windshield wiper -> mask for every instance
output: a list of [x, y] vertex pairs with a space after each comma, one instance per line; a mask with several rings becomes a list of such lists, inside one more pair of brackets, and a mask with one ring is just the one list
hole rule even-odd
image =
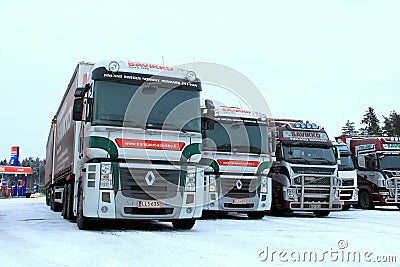
[[311, 158], [312, 160], [316, 160], [321, 161], [327, 163], [327, 165], [334, 164], [334, 162], [332, 162], [325, 158], [317, 157], [319, 158]]
[[[173, 124], [157, 122], [148, 122], [146, 125], [146, 127], [151, 128], [163, 130], [174, 130], [179, 131], [185, 133], [187, 133], [187, 131]], [[148, 127], [150, 126], [157, 126], [155, 127]], [[168, 127], [165, 127], [166, 126]]]
[[231, 150], [231, 144], [225, 144], [217, 146], [217, 150], [223, 151], [227, 151], [230, 152]]
[[304, 162], [302, 163], [311, 164], [309, 163], [311, 162], [306, 159], [301, 157], [291, 157], [293, 158], [288, 158], [287, 161], [294, 163], [299, 163]]

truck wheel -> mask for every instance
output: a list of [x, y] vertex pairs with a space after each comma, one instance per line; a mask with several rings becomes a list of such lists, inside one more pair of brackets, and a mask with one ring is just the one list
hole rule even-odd
[[67, 200], [66, 219], [69, 220], [74, 220], [75, 218], [73, 213], [73, 209], [74, 189], [73, 184], [68, 184], [67, 187], [67, 192], [68, 192], [67, 196]]
[[91, 223], [89, 218], [84, 217], [83, 212], [83, 192], [82, 187], [79, 188], [78, 203], [77, 220], [76, 220], [78, 228], [81, 230], [85, 230], [90, 229]]
[[50, 206], [50, 191], [48, 190], [46, 190], [46, 205], [49, 206]]
[[263, 211], [251, 211], [247, 212], [247, 215], [249, 219], [259, 220], [263, 219], [263, 218], [265, 214], [265, 212]]
[[192, 229], [195, 224], [195, 220], [193, 219], [179, 219], [181, 220], [176, 220], [172, 221], [172, 224], [175, 229], [186, 230]]
[[374, 208], [374, 204], [373, 203], [370, 195], [368, 191], [363, 191], [359, 193], [358, 199], [359, 207], [362, 209], [372, 209]]
[[64, 185], [64, 188], [62, 202], [62, 213], [61, 213], [63, 218], [66, 219], [67, 219], [67, 203], [68, 205], [67, 200], [68, 193], [67, 189], [68, 191], [67, 185]]
[[324, 210], [316, 210], [318, 211], [313, 211], [313, 212], [316, 217], [325, 217], [329, 215], [330, 213], [330, 211]]
[[350, 209], [351, 205], [343, 205], [342, 208], [343, 211], [348, 211]]

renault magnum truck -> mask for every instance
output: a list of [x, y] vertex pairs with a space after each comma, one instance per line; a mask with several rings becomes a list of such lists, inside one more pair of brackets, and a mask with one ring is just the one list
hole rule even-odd
[[331, 211], [342, 210], [342, 205], [340, 199], [340, 180], [338, 177], [338, 154], [336, 149], [324, 129], [318, 126], [314, 123], [304, 122], [300, 120], [280, 119], [270, 119], [269, 124], [271, 129], [275, 129], [276, 146], [275, 151], [275, 159], [271, 167], [269, 174], [273, 182], [273, 191], [271, 213], [274, 214], [282, 212], [303, 211], [309, 211], [314, 213], [318, 217], [328, 216]]
[[267, 177], [270, 165], [270, 155], [268, 147], [268, 129], [266, 116], [247, 110], [239, 108], [222, 106], [216, 101], [207, 99], [202, 110], [203, 148], [201, 164], [205, 166], [205, 197], [204, 214], [233, 212], [246, 213], [250, 219], [263, 219], [265, 211], [270, 209], [271, 201], [271, 179]]
[[60, 105], [52, 122], [47, 144], [46, 161], [46, 174], [47, 202], [54, 211], [62, 211], [63, 218], [76, 220], [79, 229], [86, 229], [107, 219], [118, 220], [151, 220], [170, 221], [176, 229], [189, 229], [193, 227], [196, 219], [201, 216], [203, 196], [203, 170], [198, 167], [201, 156], [200, 81], [194, 72], [181, 69], [129, 61], [102, 61], [96, 64], [81, 62], [77, 65]]
[[357, 136], [347, 138], [346, 141], [355, 159], [357, 171], [359, 195], [358, 198], [358, 206], [362, 209], [372, 209], [376, 206], [396, 206], [400, 208], [400, 141], [398, 137]]
[[358, 203], [357, 173], [351, 152], [346, 144], [339, 138], [334, 138], [337, 140], [333, 143], [339, 152], [340, 159], [338, 167], [338, 176], [341, 180], [340, 197], [341, 202], [342, 200], [342, 210], [349, 210], [352, 205], [357, 205]]

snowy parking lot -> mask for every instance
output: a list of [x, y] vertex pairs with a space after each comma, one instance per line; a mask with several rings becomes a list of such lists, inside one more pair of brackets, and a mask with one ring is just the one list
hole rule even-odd
[[230, 216], [222, 218], [197, 221], [193, 230], [181, 231], [174, 230], [170, 223], [152, 222], [137, 222], [130, 224], [109, 225], [105, 228], [88, 231], [79, 231], [75, 223], [62, 219], [60, 213], [54, 213], [45, 204], [45, 198], [32, 199], [14, 198], [12, 199], [0, 199], [0, 266], [7, 266], [184, 266], [353, 266], [400, 266], [400, 210], [396, 207], [388, 207], [371, 210], [363, 210], [351, 209], [350, 211], [336, 212], [325, 218], [316, 218], [310, 213], [291, 214], [279, 217], [265, 216], [263, 220], [250, 220], [245, 216]]

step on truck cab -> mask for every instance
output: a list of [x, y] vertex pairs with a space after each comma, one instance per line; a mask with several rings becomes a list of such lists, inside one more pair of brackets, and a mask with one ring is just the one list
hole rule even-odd
[[96, 64], [82, 62], [77, 65], [60, 106], [53, 120], [47, 144], [46, 173], [47, 202], [53, 210], [61, 210], [65, 219], [76, 219], [79, 229], [86, 229], [106, 219], [119, 220], [150, 220], [171, 221], [174, 227], [180, 229], [190, 229], [202, 214], [203, 188], [203, 170], [197, 165], [201, 158], [200, 81], [194, 72], [175, 68], [129, 61], [102, 61]]
[[341, 181], [340, 196], [340, 200], [342, 203], [342, 210], [349, 210], [352, 205], [357, 205], [358, 203], [357, 173], [351, 152], [346, 144], [342, 141], [340, 137], [335, 137], [336, 141], [332, 142], [339, 152], [340, 160], [338, 166], [338, 176]]
[[324, 129], [318, 126], [314, 123], [304, 122], [302, 120], [280, 119], [270, 119], [269, 124], [271, 130], [275, 129], [275, 159], [271, 167], [269, 174], [273, 182], [273, 187], [272, 214], [283, 212], [300, 211], [312, 211], [317, 217], [327, 216], [332, 211], [342, 210], [342, 205], [340, 201], [340, 180], [337, 173], [338, 169], [338, 154], [336, 149]]
[[363, 209], [371, 209], [377, 206], [396, 206], [400, 208], [400, 141], [398, 137], [370, 136], [356, 136], [354, 137], [349, 137], [345, 139], [354, 157], [356, 163], [358, 182], [359, 195], [358, 200], [358, 206]]
[[246, 213], [250, 219], [263, 219], [265, 211], [270, 209], [271, 199], [271, 179], [267, 177], [270, 165], [270, 155], [268, 147], [268, 129], [266, 116], [252, 111], [234, 107], [227, 107], [216, 101], [207, 99], [202, 110], [202, 121], [203, 149], [201, 163], [205, 167], [204, 183], [205, 187], [204, 204], [203, 210], [205, 214], [234, 212], [241, 213]]

